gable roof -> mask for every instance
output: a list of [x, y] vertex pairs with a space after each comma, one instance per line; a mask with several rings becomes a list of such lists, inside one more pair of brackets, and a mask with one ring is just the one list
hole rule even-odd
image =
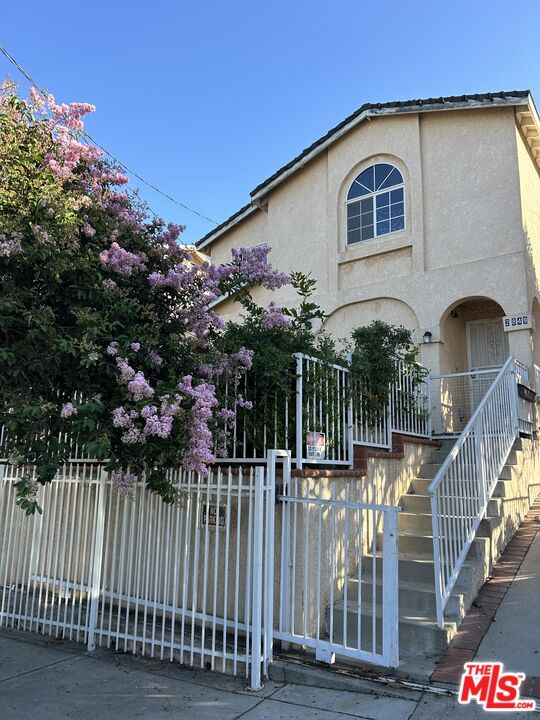
[[272, 189], [307, 163], [326, 148], [368, 117], [435, 111], [471, 109], [500, 106], [510, 106], [523, 105], [529, 102], [530, 90], [516, 90], [491, 93], [475, 94], [379, 103], [366, 103], [313, 143], [304, 149], [299, 154], [254, 188], [250, 193], [251, 201], [199, 240], [196, 245], [200, 248], [210, 245], [214, 240], [253, 212], [258, 209], [257, 203]]

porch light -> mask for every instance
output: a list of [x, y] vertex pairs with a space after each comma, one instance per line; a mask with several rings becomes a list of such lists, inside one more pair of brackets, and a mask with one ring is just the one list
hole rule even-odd
[[431, 343], [432, 337], [432, 333], [428, 330], [424, 332], [423, 339], [423, 343]]

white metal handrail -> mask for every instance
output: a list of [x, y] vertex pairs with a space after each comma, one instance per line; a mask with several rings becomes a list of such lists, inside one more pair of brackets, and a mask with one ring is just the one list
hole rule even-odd
[[440, 627], [444, 626], [444, 611], [477, 530], [486, 511], [500, 474], [519, 432], [517, 398], [516, 373], [514, 359], [510, 356], [497, 375], [428, 488], [431, 499], [437, 620]]

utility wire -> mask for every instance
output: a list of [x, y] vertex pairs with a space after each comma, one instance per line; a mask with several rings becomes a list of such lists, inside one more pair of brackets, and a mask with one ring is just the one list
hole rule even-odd
[[[191, 213], [217, 226], [219, 223], [166, 193], [134, 171], [127, 166], [117, 157], [89, 135], [85, 130], [81, 133], [93, 144], [101, 150], [107, 155], [119, 166], [132, 176], [136, 178], [162, 196]], [[4, 46], [0, 45], [0, 51], [8, 60], [40, 93], [46, 100], [47, 94], [43, 91], [29, 74], [15, 59], [7, 50]], [[156, 214], [151, 210], [154, 215]]]

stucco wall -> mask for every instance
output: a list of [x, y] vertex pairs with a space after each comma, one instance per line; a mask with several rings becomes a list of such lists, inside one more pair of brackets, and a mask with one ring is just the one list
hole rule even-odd
[[[516, 128], [513, 107], [396, 115], [362, 123], [275, 189], [267, 197], [267, 210], [260, 209], [212, 243], [212, 257], [219, 262], [228, 259], [231, 247], [267, 242], [272, 246], [271, 261], [281, 269], [309, 271], [318, 281], [316, 300], [329, 315], [327, 328], [340, 336], [378, 317], [410, 327], [418, 343], [425, 330], [431, 330], [436, 348], [423, 349], [422, 359], [435, 371], [458, 361], [439, 345], [441, 324], [451, 307], [463, 299], [482, 297], [497, 301], [506, 315], [530, 310], [532, 285], [537, 285], [535, 268], [540, 266], [540, 248], [534, 238], [535, 248], [526, 256], [523, 227], [529, 237], [540, 238], [539, 176]], [[351, 182], [363, 169], [376, 162], [393, 162], [405, 178], [406, 228], [401, 232], [346, 246], [345, 197]], [[265, 304], [272, 299], [285, 304], [295, 301], [290, 287], [277, 292], [255, 291], [256, 299]], [[529, 332], [520, 337], [513, 332], [512, 347], [526, 363], [530, 358]], [[228, 301], [219, 310], [227, 317], [233, 317], [239, 310]]]

